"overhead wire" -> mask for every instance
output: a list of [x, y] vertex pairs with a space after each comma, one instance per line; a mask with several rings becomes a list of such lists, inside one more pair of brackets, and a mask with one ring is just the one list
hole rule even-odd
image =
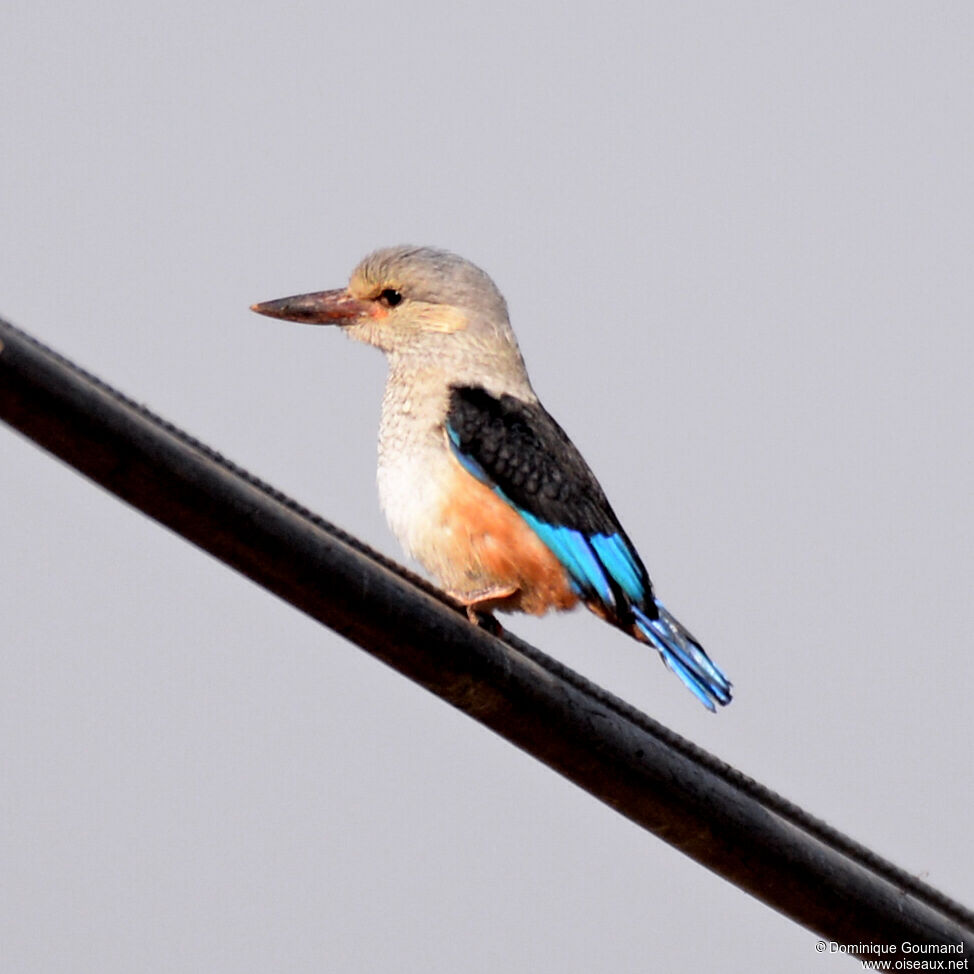
[[491, 633], [470, 624], [460, 606], [425, 581], [313, 513], [0, 318], [0, 418], [107, 489], [333, 629], [522, 748], [620, 812], [759, 899], [831, 941], [860, 947], [859, 956], [873, 958], [872, 946], [917, 943], [961, 945], [964, 957], [974, 957], [974, 913], [510, 633]]

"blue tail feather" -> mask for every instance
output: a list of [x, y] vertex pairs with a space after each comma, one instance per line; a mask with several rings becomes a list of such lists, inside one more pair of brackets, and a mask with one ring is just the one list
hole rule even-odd
[[632, 607], [636, 627], [645, 639], [658, 650], [667, 666], [672, 670], [709, 710], [715, 711], [715, 704], [725, 705], [731, 701], [731, 684], [724, 674], [709, 658], [698, 642], [668, 611], [661, 603], [657, 602], [658, 619], [650, 619], [636, 606]]

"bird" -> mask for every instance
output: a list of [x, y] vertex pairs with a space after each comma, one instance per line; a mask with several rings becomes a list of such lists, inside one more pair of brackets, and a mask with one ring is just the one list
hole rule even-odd
[[510, 320], [505, 299], [486, 271], [446, 249], [405, 245], [378, 249], [361, 260], [344, 288], [301, 294], [251, 305], [251, 310], [270, 317], [309, 324], [338, 326], [351, 338], [381, 349], [389, 362], [379, 430], [377, 479], [381, 504], [392, 531], [407, 552], [465, 609], [472, 622], [487, 626], [496, 611], [538, 614], [582, 606], [658, 652], [665, 664], [711, 712], [731, 701], [731, 683], [698, 641], [656, 597], [647, 570], [582, 454], [534, 393]]

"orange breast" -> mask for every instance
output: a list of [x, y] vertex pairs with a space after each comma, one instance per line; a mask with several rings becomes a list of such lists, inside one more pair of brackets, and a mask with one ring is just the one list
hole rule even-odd
[[478, 481], [456, 462], [453, 479], [441, 512], [443, 534], [447, 547], [443, 553], [456, 566], [463, 566], [470, 589], [493, 587], [515, 588], [513, 595], [483, 607], [542, 614], [550, 609], [568, 609], [579, 601], [571, 587], [567, 573], [555, 556], [541, 541], [521, 516], [490, 489]]

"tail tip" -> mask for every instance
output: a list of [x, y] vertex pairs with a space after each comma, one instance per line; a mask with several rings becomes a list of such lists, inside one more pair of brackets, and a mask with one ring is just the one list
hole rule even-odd
[[716, 713], [717, 705], [726, 707], [732, 700], [731, 683], [717, 665], [711, 660], [697, 640], [668, 612], [662, 604], [657, 603], [658, 618], [650, 620], [642, 611], [634, 610], [636, 629], [660, 654], [667, 667], [678, 676], [683, 683], [711, 713]]

